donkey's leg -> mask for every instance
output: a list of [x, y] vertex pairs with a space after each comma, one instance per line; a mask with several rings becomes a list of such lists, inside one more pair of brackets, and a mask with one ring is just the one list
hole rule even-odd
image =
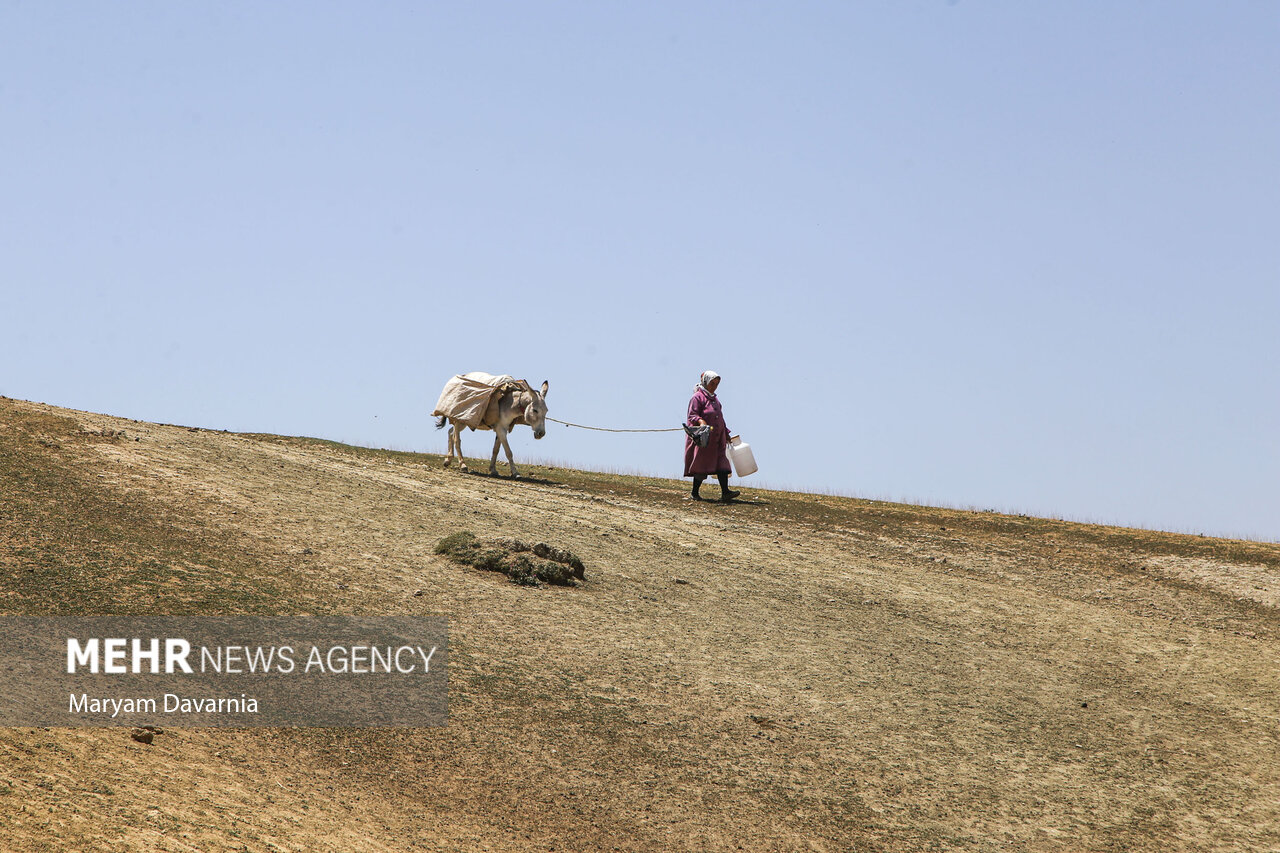
[[499, 423], [494, 426], [495, 438], [491, 457], [490, 472], [491, 476], [498, 476], [496, 462], [500, 446], [505, 443], [505, 436], [506, 432]]
[[[501, 438], [502, 444], [504, 448], [508, 462], [512, 479], [519, 477], [519, 473], [515, 466], [512, 452], [509, 445], [508, 439], [509, 431], [503, 431]], [[496, 448], [495, 450], [495, 459], [496, 457]]]
[[444, 467], [449, 467], [453, 460], [454, 456], [454, 432], [455, 426], [451, 423], [449, 423], [446, 435], [448, 449], [447, 454], [443, 462]]
[[453, 435], [459, 463], [459, 470], [464, 473], [468, 471], [461, 445], [461, 435], [464, 428], [462, 424], [458, 423], [453, 427]]

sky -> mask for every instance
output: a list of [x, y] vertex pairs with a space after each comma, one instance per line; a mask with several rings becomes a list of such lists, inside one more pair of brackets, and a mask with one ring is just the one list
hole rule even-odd
[[[761, 470], [741, 483], [1280, 542], [1280, 5], [1268, 2], [538, 2], [0, 3], [0, 395], [139, 419], [231, 430], [309, 435], [398, 450], [445, 451], [429, 414], [449, 377], [476, 370], [550, 382], [550, 417], [596, 427], [677, 428], [700, 372], [716, 369], [728, 426], [750, 443]], [[543, 441], [517, 430], [515, 457], [671, 477], [682, 474], [683, 435], [590, 432], [551, 424]], [[488, 456], [489, 434], [465, 434], [468, 455]]]

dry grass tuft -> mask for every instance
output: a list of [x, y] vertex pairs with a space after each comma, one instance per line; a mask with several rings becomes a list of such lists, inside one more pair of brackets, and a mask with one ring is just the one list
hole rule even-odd
[[507, 575], [515, 583], [525, 586], [536, 586], [541, 582], [562, 586], [575, 586], [577, 580], [585, 580], [585, 567], [581, 559], [571, 552], [540, 542], [532, 546], [518, 539], [497, 539], [486, 542], [480, 540], [471, 531], [460, 531], [440, 539], [433, 552], [445, 556], [457, 563], [489, 571], [497, 571]]

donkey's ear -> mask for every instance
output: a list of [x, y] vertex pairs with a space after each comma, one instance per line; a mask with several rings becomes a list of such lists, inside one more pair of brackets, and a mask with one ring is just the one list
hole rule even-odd
[[544, 398], [549, 390], [549, 382], [544, 380], [541, 387], [541, 393]]

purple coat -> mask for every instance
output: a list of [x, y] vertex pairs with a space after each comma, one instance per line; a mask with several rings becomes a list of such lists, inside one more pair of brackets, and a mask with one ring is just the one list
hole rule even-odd
[[699, 447], [686, 435], [684, 476], [732, 473], [726, 450], [730, 433], [724, 420], [719, 400], [699, 386], [688, 405], [687, 422], [695, 427], [701, 421], [713, 427], [706, 447]]

